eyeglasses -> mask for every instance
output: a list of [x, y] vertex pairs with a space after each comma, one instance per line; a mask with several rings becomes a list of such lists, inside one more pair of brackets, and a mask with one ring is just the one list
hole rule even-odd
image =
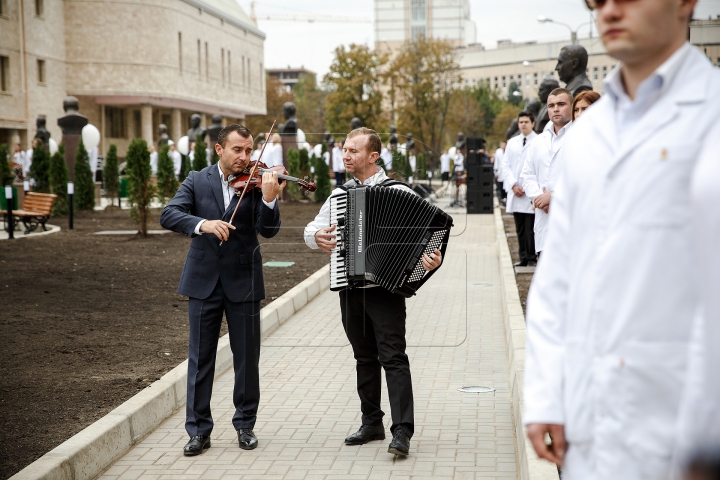
[[[586, 5], [591, 11], [594, 10], [603, 8], [607, 2], [607, 0], [585, 0]], [[629, 3], [635, 0], [614, 0], [615, 2], [620, 4]]]

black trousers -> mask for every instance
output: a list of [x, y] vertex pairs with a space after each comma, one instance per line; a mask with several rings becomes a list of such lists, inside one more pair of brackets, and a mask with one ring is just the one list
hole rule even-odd
[[336, 171], [335, 174], [336, 186], [340, 186], [344, 184], [346, 180], [345, 181], [346, 176], [346, 172], [340, 172]]
[[357, 381], [357, 388], [361, 403], [362, 425], [381, 425], [384, 414], [381, 408], [381, 366], [385, 371], [392, 420], [391, 433], [400, 426], [411, 438], [414, 432], [414, 407], [411, 376], [408, 358], [406, 354], [405, 327], [406, 314], [405, 298], [380, 287], [344, 290], [340, 292], [340, 300], [343, 325], [352, 347], [356, 361]]
[[513, 213], [519, 246], [519, 254], [521, 262], [526, 262], [530, 260], [535, 260], [536, 257], [534, 235], [534, 225], [535, 215], [527, 213]]
[[220, 279], [209, 297], [205, 299], [189, 298], [189, 346], [187, 392], [186, 419], [185, 427], [189, 436], [210, 435], [214, 425], [210, 409], [210, 405], [215, 369], [216, 354], [223, 313], [227, 320], [235, 377], [233, 400], [236, 409], [232, 422], [236, 430], [254, 427], [260, 398], [259, 375], [260, 337], [260, 302], [232, 302], [226, 297]]
[[506, 193], [503, 187], [503, 182], [496, 180], [496, 187], [497, 191], [498, 199], [502, 200], [507, 198], [507, 191]]

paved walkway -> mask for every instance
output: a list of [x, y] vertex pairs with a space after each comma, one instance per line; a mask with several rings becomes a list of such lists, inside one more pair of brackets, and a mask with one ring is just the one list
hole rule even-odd
[[[408, 346], [415, 397], [416, 430], [409, 458], [400, 458], [387, 453], [390, 419], [387, 398], [383, 398], [388, 439], [361, 446], [345, 446], [342, 440], [360, 426], [360, 408], [355, 386], [355, 370], [352, 352], [341, 326], [337, 293], [322, 293], [264, 341], [261, 356], [261, 403], [256, 429], [260, 445], [255, 451], [240, 451], [231, 421], [233, 410], [231, 397], [233, 377], [230, 371], [216, 379], [212, 410], [216, 424], [210, 449], [200, 456], [185, 458], [181, 451], [188, 438], [184, 428], [184, 410], [176, 413], [105, 472], [101, 479], [396, 479], [423, 478], [444, 479], [517, 478], [513, 428], [507, 383], [508, 379], [494, 221], [492, 215], [468, 215], [452, 213], [456, 223], [444, 265], [408, 304]], [[468, 394], [457, 391], [461, 386], [494, 386], [496, 393]]]

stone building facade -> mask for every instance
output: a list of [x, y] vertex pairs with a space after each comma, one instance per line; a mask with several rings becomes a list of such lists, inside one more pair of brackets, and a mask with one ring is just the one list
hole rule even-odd
[[35, 133], [35, 119], [40, 115], [46, 116], [48, 129], [58, 142], [62, 136], [56, 119], [63, 115], [62, 103], [65, 96], [72, 95], [80, 99], [80, 112], [102, 132], [101, 152], [106, 152], [110, 143], [115, 143], [122, 158], [132, 138], [142, 138], [153, 144], [157, 143], [158, 125], [165, 122], [171, 139], [177, 141], [189, 129], [189, 116], [199, 112], [203, 117], [202, 125], [208, 127], [212, 114], [222, 114], [224, 124], [243, 120], [245, 115], [266, 114], [264, 56], [264, 35], [234, 0], [146, 0], [131, 2], [116, 0], [0, 0], [0, 74], [0, 143], [20, 142], [26, 150]]

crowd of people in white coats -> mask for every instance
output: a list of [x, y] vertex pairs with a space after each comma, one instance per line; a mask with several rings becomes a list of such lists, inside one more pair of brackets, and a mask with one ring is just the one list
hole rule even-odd
[[720, 73], [702, 52], [688, 43], [688, 28], [697, 0], [585, 0], [595, 17], [605, 49], [621, 64], [605, 79], [603, 97], [589, 91], [574, 97], [566, 89], [556, 88], [547, 99], [550, 122], [542, 134], [535, 134], [533, 113], [521, 112], [518, 117], [520, 133], [495, 153], [496, 173], [507, 195], [506, 209], [514, 216], [519, 240], [520, 266], [538, 262], [528, 297], [523, 419], [529, 440], [540, 457], [562, 466], [563, 480], [635, 480], [720, 478], [720, 195]]

